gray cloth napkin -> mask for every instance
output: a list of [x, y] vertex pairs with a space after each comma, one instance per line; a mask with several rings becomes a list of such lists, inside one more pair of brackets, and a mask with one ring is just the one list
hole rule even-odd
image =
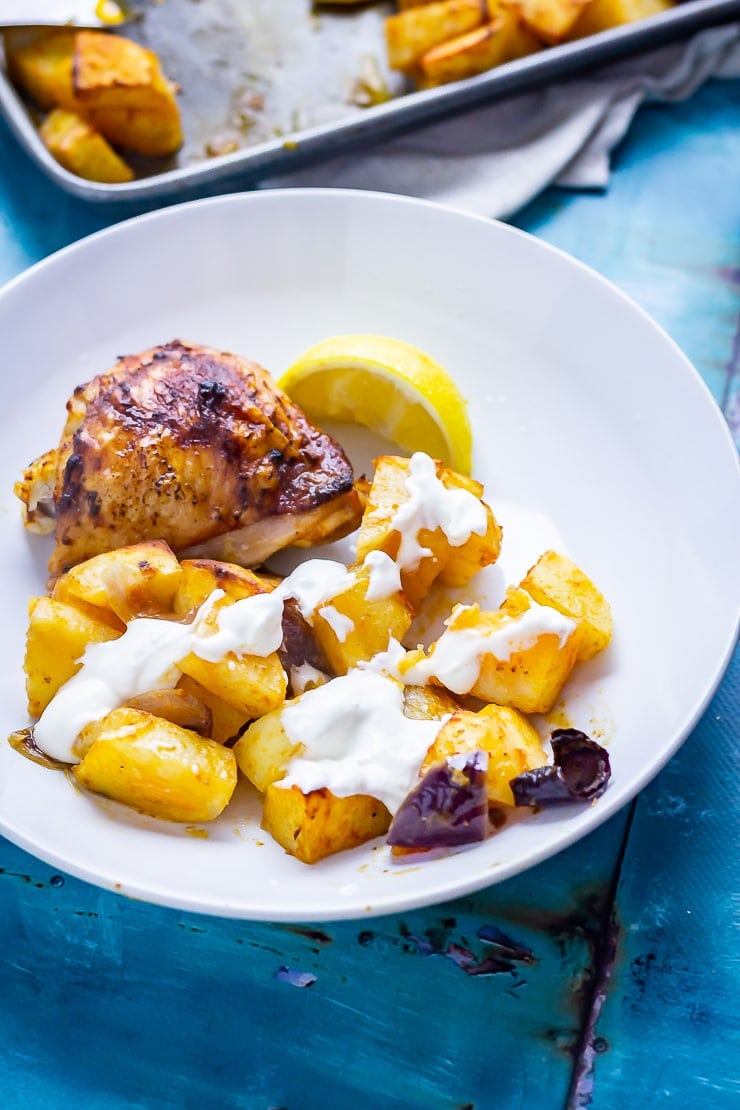
[[710, 77], [740, 77], [740, 23], [701, 31], [686, 43], [676, 44], [609, 66], [582, 79], [559, 82], [455, 117], [378, 145], [364, 154], [352, 153], [263, 183], [262, 187], [288, 186], [329, 186], [377, 190], [431, 199], [494, 217], [508, 217], [550, 184], [579, 188], [604, 188], [608, 183], [611, 151], [625, 135], [640, 104], [647, 102], [673, 102], [685, 99]]

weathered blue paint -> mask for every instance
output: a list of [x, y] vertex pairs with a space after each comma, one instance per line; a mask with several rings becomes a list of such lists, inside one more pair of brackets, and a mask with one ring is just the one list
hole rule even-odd
[[[525, 875], [458, 902], [370, 922], [298, 927], [247, 924], [185, 914], [130, 901], [61, 875], [0, 839], [0, 1105], [6, 1110], [127, 1108], [349, 1108], [506, 1110], [564, 1106], [572, 1081], [571, 1105], [725, 1107], [733, 1087], [731, 1037], [737, 978], [732, 952], [730, 890], [737, 889], [737, 865], [731, 841], [740, 662], [691, 739], [635, 807], [625, 811], [578, 845]], [[694, 360], [728, 415], [738, 414], [738, 298], [740, 157], [740, 82], [710, 84], [685, 105], [644, 110], [617, 158], [614, 179], [607, 196], [549, 191], [516, 221], [602, 270], [654, 314]], [[0, 281], [79, 236], [131, 213], [90, 209], [54, 190], [26, 160], [0, 123]], [[616, 939], [616, 969], [609, 971], [610, 939]]]

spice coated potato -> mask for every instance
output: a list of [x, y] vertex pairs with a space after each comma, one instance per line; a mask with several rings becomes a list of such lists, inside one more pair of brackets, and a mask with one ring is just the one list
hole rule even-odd
[[355, 567], [356, 582], [332, 598], [325, 604], [353, 623], [343, 640], [321, 612], [322, 605], [312, 618], [313, 631], [317, 644], [336, 675], [344, 675], [360, 661], [365, 661], [388, 648], [391, 636], [400, 642], [409, 628], [414, 614], [404, 594], [400, 591], [388, 597], [368, 600], [366, 595], [370, 582], [370, 571], [365, 567]]
[[355, 847], [386, 832], [390, 825], [391, 815], [383, 803], [366, 795], [337, 797], [326, 788], [303, 794], [297, 786], [284, 787], [274, 782], [266, 790], [261, 826], [289, 853], [304, 863], [312, 864], [334, 853]]
[[437, 2], [413, 7], [386, 18], [385, 29], [388, 60], [391, 68], [402, 71], [412, 71], [426, 52], [441, 43], [454, 38], [477, 27], [487, 19], [487, 0], [437, 0]]
[[130, 181], [134, 176], [132, 169], [113, 149], [104, 137], [87, 121], [77, 113], [61, 108], [54, 108], [40, 126], [39, 133], [46, 147], [58, 163], [71, 172], [84, 179], [112, 184]]
[[427, 52], [419, 61], [420, 76], [418, 82], [421, 87], [428, 88], [448, 83], [486, 71], [505, 62], [529, 55], [541, 49], [542, 45], [521, 20], [511, 11], [502, 10], [495, 20], [485, 24], [466, 34], [445, 42]]
[[595, 0], [501, 0], [512, 12], [517, 14], [532, 33], [543, 43], [555, 44], [565, 39], [586, 7]]
[[76, 779], [84, 787], [157, 818], [178, 822], [203, 822], [215, 819], [223, 810], [232, 796], [237, 780], [236, 760], [231, 750], [170, 722], [133, 708], [119, 708], [82, 730], [79, 741], [80, 748], [85, 752], [83, 760], [72, 769]]
[[30, 599], [29, 608], [29, 625], [27, 633], [24, 663], [29, 715], [38, 718], [62, 685], [80, 669], [80, 661], [87, 645], [117, 638], [122, 633], [109, 623], [66, 602], [43, 596]]
[[[472, 534], [461, 546], [453, 547], [441, 530], [421, 529], [418, 536], [419, 543], [431, 551], [431, 555], [423, 558], [414, 570], [401, 570], [401, 582], [404, 593], [415, 611], [419, 608], [434, 581], [438, 578], [444, 585], [461, 588], [482, 568], [495, 562], [500, 552], [502, 532], [489, 507], [484, 503], [488, 527], [484, 535]], [[382, 456], [375, 460], [375, 473], [357, 537], [357, 558], [360, 562], [371, 550], [382, 550], [392, 558], [397, 556], [401, 540], [400, 533], [391, 526], [398, 508], [410, 498], [405, 483], [409, 476], [409, 459], [393, 456]], [[447, 489], [465, 489], [478, 499], [482, 498], [483, 488], [479, 483], [445, 467], [437, 462], [437, 476]]]
[[455, 755], [481, 750], [489, 754], [486, 783], [489, 804], [511, 806], [515, 804], [509, 783], [512, 779], [525, 771], [544, 765], [547, 759], [537, 732], [523, 714], [512, 708], [496, 705], [489, 705], [477, 712], [458, 710], [441, 728], [434, 742], [430, 747], [420, 770], [420, 778], [432, 766]]
[[172, 608], [182, 575], [180, 564], [166, 543], [157, 540], [148, 541], [96, 555], [72, 568], [56, 581], [53, 592], [54, 598], [75, 605], [82, 604], [100, 612], [114, 616], [124, 623], [141, 616], [164, 616], [172, 614]]
[[181, 576], [171, 605], [176, 616], [183, 617], [203, 603], [214, 590], [222, 590], [231, 602], [271, 591], [274, 587], [277, 580], [257, 574], [240, 566], [209, 559], [191, 559], [180, 561]]
[[175, 97], [175, 86], [165, 78], [155, 54], [125, 37], [101, 31], [61, 29], [49, 32], [12, 31], [5, 34], [5, 51], [9, 76], [13, 82], [43, 108], [61, 108], [78, 114], [114, 146], [145, 155], [164, 156], [174, 153], [183, 142], [179, 110]]
[[556, 609], [577, 622], [577, 659], [588, 660], [608, 647], [612, 637], [613, 625], [610, 605], [599, 589], [569, 557], [548, 549], [528, 572], [520, 585], [536, 602]]
[[269, 785], [283, 778], [289, 761], [302, 750], [303, 746], [289, 738], [283, 726], [280, 707], [264, 715], [259, 719], [252, 722], [234, 746], [233, 750], [240, 770], [261, 793], [265, 793]]

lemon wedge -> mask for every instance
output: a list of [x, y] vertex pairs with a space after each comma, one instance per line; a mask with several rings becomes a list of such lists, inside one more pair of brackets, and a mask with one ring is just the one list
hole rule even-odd
[[464, 475], [470, 474], [472, 451], [472, 434], [465, 400], [448, 373], [421, 350], [401, 340], [374, 335], [357, 334], [331, 337], [313, 346], [303, 353], [279, 379], [279, 386], [313, 418], [363, 424], [408, 452], [423, 451]]

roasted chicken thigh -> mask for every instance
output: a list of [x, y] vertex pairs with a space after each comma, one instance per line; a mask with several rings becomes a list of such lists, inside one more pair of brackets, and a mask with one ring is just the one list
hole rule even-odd
[[287, 544], [307, 545], [339, 538], [358, 526], [363, 500], [354, 485], [352, 467], [338, 443], [312, 424], [257, 363], [213, 349], [177, 340], [136, 355], [122, 357], [110, 371], [77, 388], [67, 404], [68, 414], [60, 445], [30, 464], [15, 489], [24, 504], [26, 525], [34, 532], [54, 532], [56, 542], [49, 566], [52, 578], [92, 555], [146, 539], [162, 538], [179, 554], [213, 557], [255, 566]]

